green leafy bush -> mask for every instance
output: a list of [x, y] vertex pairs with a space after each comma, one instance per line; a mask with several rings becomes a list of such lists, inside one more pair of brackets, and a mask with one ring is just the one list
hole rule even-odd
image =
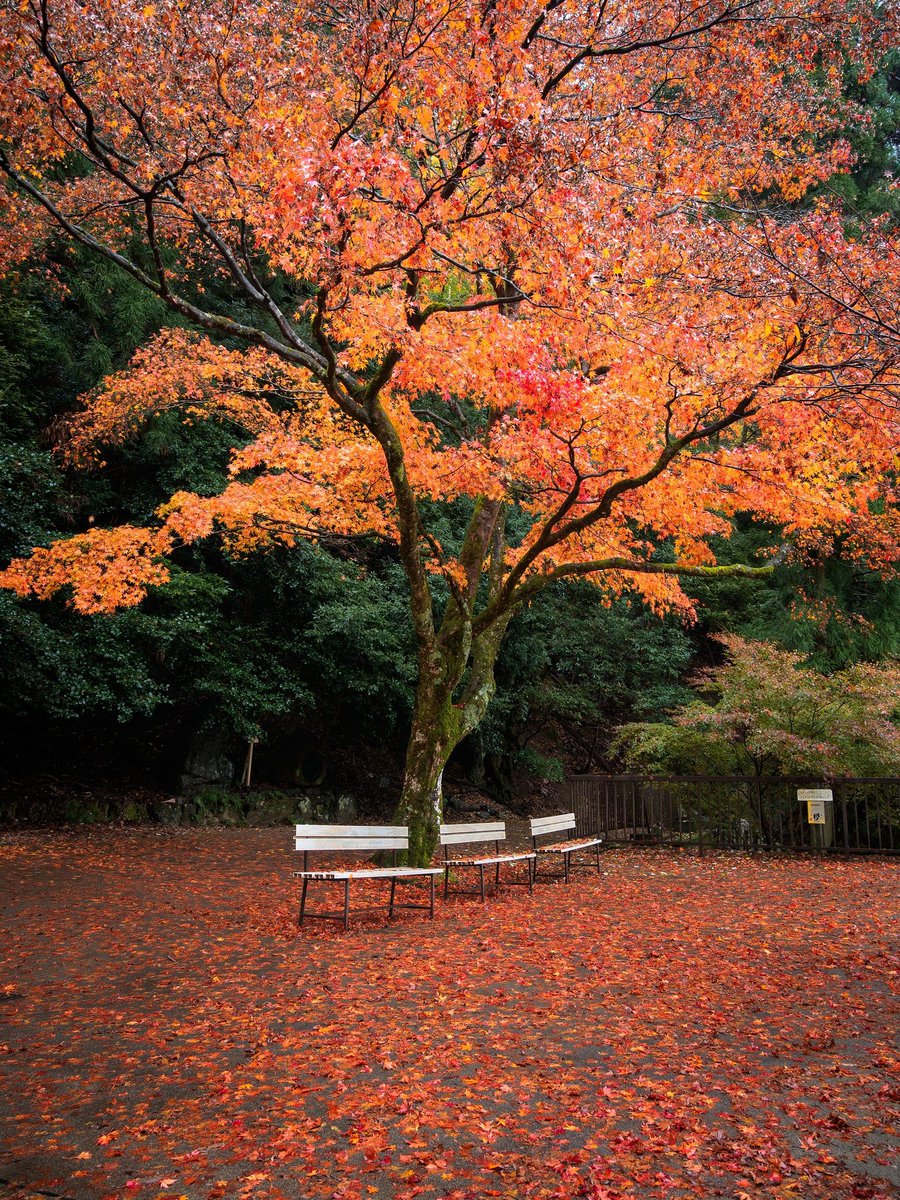
[[674, 710], [670, 723], [630, 723], [619, 729], [618, 745], [631, 767], [654, 773], [758, 774], [816, 775], [820, 777], [886, 775], [900, 773], [900, 669], [896, 664], [861, 664], [826, 675], [811, 669], [799, 655], [778, 649], [769, 643], [749, 642], [732, 635], [720, 638], [728, 651], [725, 665], [700, 672], [695, 681], [703, 696]]

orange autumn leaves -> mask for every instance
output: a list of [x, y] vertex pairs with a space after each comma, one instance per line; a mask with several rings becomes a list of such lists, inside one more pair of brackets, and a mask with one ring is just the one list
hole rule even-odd
[[[186, 421], [214, 419], [232, 424], [247, 442], [232, 455], [231, 481], [220, 495], [207, 497], [178, 493], [160, 509], [156, 528], [96, 529], [13, 564], [0, 579], [19, 593], [45, 596], [70, 583], [76, 608], [89, 613], [138, 602], [146, 588], [168, 577], [162, 557], [176, 546], [218, 533], [238, 552], [333, 532], [397, 538], [391, 483], [378, 443], [337, 412], [300, 369], [287, 367], [263, 351], [233, 352], [176, 330], [168, 332], [141, 351], [128, 371], [107, 381], [72, 424], [63, 450], [71, 462], [94, 464], [105, 447], [136, 437], [165, 408], [178, 408]], [[679, 562], [696, 565], [713, 561], [705, 537], [729, 530], [729, 514], [748, 509], [782, 522], [796, 538], [855, 532], [871, 556], [881, 535], [885, 563], [891, 556], [891, 525], [885, 517], [868, 519], [867, 504], [879, 495], [878, 457], [890, 452], [889, 433], [858, 404], [854, 423], [845, 412], [796, 405], [788, 412], [778, 397], [755, 414], [752, 442], [741, 426], [718, 446], [676, 461], [666, 474], [625, 500], [615, 522], [577, 532], [538, 561], [537, 569], [604, 556], [640, 557], [650, 546], [634, 525], [677, 540]], [[596, 385], [572, 371], [554, 376], [497, 361], [494, 376], [498, 389], [518, 398], [512, 411], [493, 416], [477, 437], [442, 445], [427, 419], [420, 419], [416, 394], [400, 390], [409, 374], [402, 372], [386, 400], [403, 443], [407, 473], [418, 495], [436, 499], [514, 495], [536, 522], [522, 546], [506, 551], [510, 567], [538, 536], [542, 521], [581, 472], [580, 504], [596, 502], [608, 477], [651, 467], [658, 443], [646, 437], [644, 421], [661, 421], [661, 402], [636, 403], [637, 388], [650, 386], [645, 364], [624, 359]], [[678, 591], [667, 578], [644, 578], [639, 585], [653, 603], [678, 603]], [[695, 400], [671, 406], [676, 430], [696, 419]], [[429, 556], [433, 571], [451, 570], [436, 549]], [[420, 369], [432, 350], [423, 344], [415, 362]], [[634, 582], [619, 572], [611, 586]]]
[[110, 376], [87, 399], [84, 409], [68, 422], [61, 448], [64, 461], [79, 467], [101, 466], [102, 447], [119, 445], [139, 436], [153, 418], [170, 409], [182, 409], [186, 420], [217, 419], [251, 433], [260, 433], [277, 423], [276, 411], [269, 397], [297, 404], [303, 401], [304, 381], [291, 376], [290, 369], [258, 350], [235, 353], [177, 328], [163, 331], [134, 355], [126, 371]]
[[[221, 494], [207, 498], [179, 492], [159, 510], [160, 524], [153, 529], [94, 530], [13, 565], [1, 579], [21, 594], [47, 595], [65, 584], [73, 584], [73, 602], [84, 612], [102, 611], [138, 601], [146, 587], [166, 579], [162, 557], [174, 547], [218, 532], [238, 552], [333, 532], [397, 538], [390, 480], [377, 442], [334, 410], [322, 390], [310, 385], [308, 375], [261, 351], [233, 352], [179, 331], [169, 331], [140, 352], [127, 372], [109, 379], [71, 426], [64, 450], [72, 462], [91, 463], [104, 447], [138, 437], [146, 424], [166, 408], [178, 408], [187, 420], [215, 419], [235, 425], [247, 442], [232, 455], [232, 480]], [[729, 530], [728, 515], [748, 508], [785, 524], [796, 537], [820, 538], [824, 527], [844, 536], [854, 530], [871, 556], [881, 530], [886, 562], [890, 555], [890, 526], [884, 519], [867, 521], [866, 502], [877, 497], [879, 455], [890, 450], [860, 404], [854, 427], [847, 413], [797, 405], [788, 411], [778, 399], [755, 415], [752, 442], [741, 427], [716, 447], [675, 462], [667, 473], [627, 499], [615, 524], [576, 533], [537, 563], [544, 568], [601, 555], [631, 557], [648, 551], [634, 524], [677, 540], [679, 562], [694, 565], [713, 561], [704, 537]], [[652, 464], [657, 444], [644, 436], [642, 422], [661, 419], [661, 403], [636, 404], [636, 388], [649, 386], [646, 365], [626, 359], [594, 385], [574, 371], [553, 377], [496, 360], [496, 386], [518, 397], [514, 410], [495, 417], [478, 436], [455, 445], [441, 444], [428, 420], [419, 418], [416, 393], [400, 391], [409, 374], [401, 372], [387, 400], [403, 443], [408, 474], [418, 495], [436, 499], [514, 494], [535, 519], [535, 531], [580, 470], [582, 506], [596, 500], [608, 478], [627, 466], [635, 474]], [[678, 592], [666, 578], [645, 578], [640, 584], [651, 603], [678, 603]], [[690, 397], [671, 409], [676, 432], [696, 418], [696, 401]], [[539, 535], [534, 532], [507, 554], [510, 567]], [[423, 333], [416, 368], [434, 352]], [[430, 554], [433, 571], [449, 570], [437, 551]], [[438, 354], [443, 349], [440, 326], [435, 327]], [[619, 572], [612, 586], [632, 582]], [[501, 319], [479, 317], [492, 323], [505, 332]]]
[[117, 607], [138, 604], [149, 588], [166, 582], [170, 574], [160, 558], [171, 547], [171, 538], [165, 533], [125, 525], [110, 529], [95, 529], [55, 543], [51, 548], [36, 548], [30, 559], [14, 561], [1, 575], [2, 585], [22, 595], [32, 594], [39, 598], [47, 598], [64, 588], [71, 589], [73, 607], [86, 614], [108, 612]]
[[[12, 565], [0, 583], [43, 596], [72, 576], [74, 603], [91, 611], [133, 602], [167, 571], [162, 559], [174, 546], [219, 532], [235, 552], [332, 532], [400, 540], [408, 562], [460, 582], [463, 568], [427, 527], [427, 501], [480, 498], [527, 514], [525, 539], [500, 547], [507, 576], [601, 571], [609, 589], [637, 588], [654, 604], [687, 604], [674, 578], [640, 573], [663, 539], [675, 545], [680, 566], [711, 564], [710, 540], [743, 511], [780, 525], [801, 546], [841, 542], [885, 567], [893, 557], [900, 336], [889, 246], [877, 224], [853, 242], [844, 236], [840, 212], [823, 203], [805, 213], [785, 207], [850, 161], [840, 130], [852, 113], [840, 90], [845, 57], [870, 70], [895, 19], [875, 8], [825, 0], [604, 5], [406, 3], [340, 6], [324, 27], [314, 6], [272, 1], [233, 21], [229, 5], [95, 3], [88, 14], [72, 0], [53, 0], [46, 9], [11, 6], [0, 44], [0, 164], [9, 177], [10, 260], [28, 250], [21, 217], [26, 210], [118, 260], [202, 332], [165, 331], [93, 394], [71, 424], [65, 454], [88, 467], [167, 408], [238, 430], [231, 480], [220, 496], [173, 495], [145, 534], [96, 531]], [[251, 314], [232, 318], [193, 294], [198, 266], [230, 281]], [[53, 173], [75, 145], [89, 170]], [[269, 281], [276, 272], [290, 299], [277, 302]], [[91, 554], [107, 567], [77, 579]], [[154, 569], [111, 569], [116, 556]], [[136, 235], [144, 254], [127, 258]]]

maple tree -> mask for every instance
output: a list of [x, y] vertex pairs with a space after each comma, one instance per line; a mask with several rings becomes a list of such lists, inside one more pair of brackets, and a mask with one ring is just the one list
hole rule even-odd
[[700, 671], [695, 682], [705, 693], [716, 692], [715, 704], [699, 698], [674, 710], [672, 723], [632, 723], [621, 728], [618, 740], [630, 763], [644, 769], [766, 775], [778, 773], [824, 777], [894, 775], [900, 768], [900, 671], [895, 664], [859, 664], [826, 676], [808, 667], [800, 655], [732, 635], [720, 637], [728, 652], [725, 665]]
[[[218, 533], [233, 552], [335, 532], [396, 542], [407, 579], [418, 654], [418, 687], [398, 818], [412, 825], [415, 859], [430, 857], [441, 809], [441, 772], [453, 748], [481, 721], [491, 697], [496, 656], [512, 615], [550, 582], [575, 574], [642, 595], [652, 606], [690, 609], [677, 578], [767, 570], [742, 564], [717, 567], [709, 542], [743, 511], [781, 525], [790, 544], [809, 547], [840, 538], [844, 548], [883, 566], [895, 555], [896, 391], [900, 345], [891, 247], [877, 221], [850, 240], [836, 205], [798, 203], [851, 159], [838, 133], [848, 110], [839, 85], [848, 54], [863, 79], [896, 32], [897, 11], [861, 0], [713, 0], [591, 4], [581, 0], [393, 0], [327, 6], [274, 0], [241, 10], [228, 1], [7, 0], [0, 42], [0, 167], [6, 175], [4, 258], [12, 266], [51, 228], [104, 255], [161, 299], [189, 327], [163, 331], [90, 397], [68, 434], [67, 456], [89, 466], [165, 409], [237, 423], [249, 440], [233, 455], [231, 483], [217, 496], [175, 493], [152, 527], [93, 528], [11, 564], [0, 583], [41, 597], [66, 586], [85, 613], [134, 603], [168, 576], [167, 558], [178, 545]], [[192, 286], [197, 266], [219, 271], [245, 304], [241, 316], [226, 313]], [[455, 545], [438, 539], [429, 517], [435, 500], [468, 504], [468, 527]]]

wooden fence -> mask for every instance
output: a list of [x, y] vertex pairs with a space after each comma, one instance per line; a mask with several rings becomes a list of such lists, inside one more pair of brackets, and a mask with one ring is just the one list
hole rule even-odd
[[[704, 776], [583, 775], [570, 777], [563, 785], [563, 805], [576, 813], [580, 833], [603, 835], [609, 845], [637, 844], [709, 847], [728, 849], [815, 851], [885, 854], [900, 853], [900, 778], [845, 778], [828, 782], [802, 777]], [[830, 789], [834, 800], [823, 805], [824, 824], [812, 824], [807, 803], [798, 798], [798, 789]]]

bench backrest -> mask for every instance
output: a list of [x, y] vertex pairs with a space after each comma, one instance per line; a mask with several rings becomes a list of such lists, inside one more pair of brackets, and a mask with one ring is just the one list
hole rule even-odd
[[407, 850], [409, 838], [408, 826], [357, 826], [304, 824], [295, 826], [295, 850], [308, 851]]
[[505, 823], [501, 822], [471, 823], [444, 824], [440, 825], [440, 845], [445, 846], [504, 841], [506, 836]]
[[555, 834], [576, 829], [575, 813], [571, 813], [561, 814], [530, 819], [531, 835], [533, 839], [546, 834]]

